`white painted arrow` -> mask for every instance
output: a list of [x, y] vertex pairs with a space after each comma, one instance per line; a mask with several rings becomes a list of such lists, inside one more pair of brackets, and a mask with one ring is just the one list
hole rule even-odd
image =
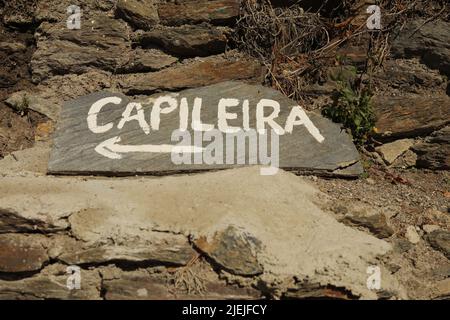
[[120, 145], [121, 138], [117, 136], [106, 140], [98, 145], [95, 149], [96, 152], [108, 158], [113, 159], [121, 159], [122, 157], [121, 153], [145, 152], [152, 153], [173, 153], [171, 152], [180, 153], [200, 153], [204, 151], [204, 148], [200, 147], [192, 146], [177, 146], [165, 144], [157, 145]]

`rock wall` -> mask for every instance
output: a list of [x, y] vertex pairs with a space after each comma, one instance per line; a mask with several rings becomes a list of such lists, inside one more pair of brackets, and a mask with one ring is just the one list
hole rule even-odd
[[[264, 179], [250, 168], [190, 176], [155, 178], [57, 178], [46, 175], [51, 138], [63, 102], [90, 93], [105, 89], [131, 95], [146, 95], [162, 91], [177, 91], [232, 80], [261, 84], [267, 71], [259, 60], [232, 48], [230, 36], [239, 13], [240, 0], [117, 0], [22, 0], [7, 2], [1, 9], [0, 58], [5, 62], [0, 69], [0, 242], [0, 299], [182, 299], [333, 298], [346, 299], [369, 298], [444, 297], [450, 292], [444, 278], [448, 274], [448, 214], [440, 212], [422, 224], [431, 227], [423, 242], [414, 227], [401, 239], [396, 238], [404, 229], [392, 225], [394, 214], [360, 214], [353, 208], [341, 216], [337, 201], [331, 201], [308, 180], [283, 171], [279, 176]], [[449, 74], [449, 22], [439, 21], [427, 25], [411, 39], [406, 35], [421, 23], [413, 24], [392, 43], [392, 57], [375, 77], [378, 90], [373, 100], [378, 119], [377, 147], [366, 156], [383, 167], [416, 167], [444, 171], [449, 169], [449, 140], [450, 108], [448, 82], [443, 76]], [[439, 262], [439, 292], [405, 292], [403, 285], [417, 280], [422, 274], [397, 279], [400, 259], [408, 271], [417, 257], [406, 256], [409, 247], [419, 242], [431, 260]], [[313, 106], [331, 95], [336, 83], [328, 80], [305, 88], [305, 93], [313, 98]], [[367, 266], [379, 265], [387, 280], [383, 290], [374, 291], [367, 288]], [[81, 271], [81, 289], [67, 289], [67, 266], [79, 266]], [[81, 29], [69, 29], [67, 7], [74, 4], [81, 8]], [[393, 174], [392, 185], [403, 180]]]

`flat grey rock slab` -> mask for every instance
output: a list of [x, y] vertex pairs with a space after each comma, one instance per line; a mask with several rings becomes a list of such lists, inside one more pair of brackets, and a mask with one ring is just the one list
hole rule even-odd
[[[285, 130], [288, 118], [294, 108], [299, 112], [297, 103], [275, 90], [258, 85], [252, 85], [235, 81], [228, 81], [209, 86], [186, 90], [176, 93], [161, 93], [133, 101], [120, 93], [100, 92], [81, 97], [64, 104], [54, 136], [54, 143], [48, 166], [48, 174], [85, 174], [118, 175], [151, 174], [157, 175], [206, 170], [216, 170], [251, 164], [250, 159], [258, 164], [269, 165], [271, 161], [265, 163], [261, 161], [260, 150], [272, 150], [272, 137], [270, 133], [266, 136], [266, 141], [257, 135], [257, 104], [263, 99], [270, 99], [280, 104], [279, 115], [273, 119], [281, 128]], [[279, 162], [278, 167], [299, 172], [311, 172], [354, 176], [362, 173], [362, 167], [359, 162], [359, 155], [350, 137], [336, 124], [318, 114], [305, 111], [304, 116], [296, 118], [297, 123], [290, 133], [286, 132], [279, 136]], [[226, 108], [229, 118], [236, 114], [236, 119], [228, 119], [227, 124], [234, 127], [256, 129], [252, 132], [257, 136], [257, 154], [252, 155], [247, 142], [244, 154], [239, 154], [234, 149], [234, 157], [232, 163], [226, 164], [226, 145], [227, 137], [223, 135], [223, 147], [215, 150], [223, 150], [223, 163], [206, 164], [202, 161], [196, 164], [195, 157], [204, 154], [214, 139], [196, 141], [192, 126], [194, 98], [201, 98], [200, 120], [204, 124], [212, 124], [218, 133], [219, 102], [222, 98], [239, 100], [239, 105]], [[180, 111], [183, 98], [187, 99], [188, 111], [187, 131], [192, 139], [189, 149], [191, 153], [184, 156], [191, 158], [191, 163], [174, 163], [171, 152], [166, 150], [178, 144], [180, 140], [171, 140], [172, 133], [180, 128]], [[152, 112], [157, 97], [171, 95], [176, 102], [176, 107], [166, 114], [169, 103], [160, 104], [162, 111], [158, 131], [152, 120]], [[88, 116], [93, 104], [107, 97], [116, 97], [116, 104], [112, 103], [105, 104], [91, 119], [96, 116], [96, 124], [102, 132], [94, 133], [88, 126]], [[126, 108], [130, 102], [138, 102], [142, 107], [140, 112], [135, 107], [129, 115], [136, 116], [139, 112], [142, 116], [140, 121], [135, 117], [118, 128]], [[264, 109], [264, 116], [270, 115], [273, 110], [270, 106]], [[244, 107], [248, 100], [248, 114]], [[155, 152], [155, 149], [166, 149], [161, 152]], [[239, 142], [235, 141], [235, 149]]]

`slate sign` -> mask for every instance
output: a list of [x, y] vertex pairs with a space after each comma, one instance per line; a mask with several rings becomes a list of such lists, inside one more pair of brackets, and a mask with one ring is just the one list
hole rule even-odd
[[[251, 164], [258, 164], [300, 171], [314, 171], [355, 175], [361, 172], [358, 153], [349, 136], [337, 125], [315, 113], [305, 111], [294, 102], [275, 90], [261, 86], [229, 81], [201, 88], [189, 89], [176, 93], [161, 93], [133, 100], [119, 93], [98, 92], [67, 102], [63, 106], [54, 136], [54, 143], [47, 171], [52, 174], [97, 174], [104, 175], [165, 174], [203, 170], [213, 170]], [[258, 140], [244, 135], [244, 152], [239, 153], [237, 134], [254, 133]], [[278, 162], [270, 160], [271, 153], [277, 146]], [[235, 150], [230, 156], [227, 141], [234, 141]], [[273, 132], [277, 132], [278, 144], [273, 141]], [[257, 142], [256, 153], [249, 141]], [[266, 157], [261, 156], [264, 150]]]

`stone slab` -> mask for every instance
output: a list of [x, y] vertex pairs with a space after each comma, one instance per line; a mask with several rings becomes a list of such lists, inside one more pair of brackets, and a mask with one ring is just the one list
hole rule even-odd
[[[68, 102], [63, 106], [59, 122], [54, 137], [54, 144], [47, 171], [52, 174], [92, 174], [111, 175], [152, 174], [157, 175], [171, 173], [221, 169], [242, 166], [237, 160], [242, 160], [244, 164], [249, 164], [249, 150], [247, 142], [245, 155], [235, 153], [234, 164], [226, 164], [226, 153], [223, 146], [223, 164], [194, 164], [194, 155], [189, 154], [193, 164], [176, 164], [172, 161], [171, 152], [153, 152], [149, 145], [156, 146], [164, 144], [172, 146], [178, 144], [178, 140], [171, 142], [171, 134], [180, 127], [180, 118], [178, 108], [170, 113], [161, 115], [159, 130], [151, 130], [148, 135], [136, 120], [126, 122], [121, 129], [117, 129], [123, 113], [130, 100], [121, 93], [98, 92]], [[359, 160], [359, 155], [349, 136], [336, 124], [318, 114], [305, 112], [305, 121], [310, 121], [309, 129], [303, 124], [293, 126], [292, 132], [279, 136], [279, 167], [290, 170], [323, 172], [327, 173], [338, 172], [345, 175], [345, 168], [351, 168], [350, 175], [361, 174], [361, 166], [355, 166]], [[251, 85], [234, 81], [229, 81], [205, 87], [190, 89], [171, 94], [179, 104], [183, 97], [188, 100], [188, 131], [194, 141], [195, 139], [191, 126], [193, 102], [196, 97], [200, 97], [202, 101], [200, 118], [203, 124], [211, 124], [218, 129], [218, 104], [221, 98], [238, 98], [240, 103], [237, 107], [228, 107], [226, 112], [238, 114], [236, 119], [228, 120], [228, 125], [242, 128], [244, 114], [242, 106], [244, 100], [248, 100], [249, 129], [256, 129], [256, 105], [263, 99], [272, 99], [280, 104], [280, 111], [275, 120], [283, 129], [293, 108], [299, 108], [296, 103], [275, 90], [261, 86]], [[92, 104], [106, 97], [117, 97], [121, 99], [119, 104], [106, 104], [97, 115], [97, 126], [112, 123], [111, 129], [101, 133], [93, 133], [88, 126], [87, 117]], [[157, 94], [141, 101], [145, 121], [150, 126], [151, 112], [155, 99], [164, 94]], [[261, 165], [259, 153], [262, 145], [270, 149], [272, 135], [268, 134], [266, 144], [258, 140], [258, 155], [251, 158]], [[212, 142], [198, 141], [195, 146], [205, 148]], [[267, 107], [269, 115], [272, 109]], [[315, 127], [318, 132], [312, 134]], [[224, 145], [227, 138], [223, 137]]]

